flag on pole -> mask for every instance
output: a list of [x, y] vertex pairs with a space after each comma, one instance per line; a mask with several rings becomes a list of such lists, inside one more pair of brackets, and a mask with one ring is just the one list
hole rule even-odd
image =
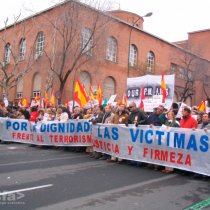
[[144, 109], [144, 104], [143, 100], [145, 99], [144, 89], [144, 85], [143, 87], [142, 85], [141, 92], [140, 104], [139, 107], [140, 109]]
[[89, 102], [89, 97], [88, 93], [84, 84], [82, 84], [82, 85], [84, 92], [85, 96], [88, 100]]
[[94, 95], [91, 84], [90, 87], [90, 98], [93, 102], [95, 99]]
[[55, 107], [56, 105], [56, 99], [54, 91], [53, 90], [50, 101], [51, 106]]
[[82, 85], [79, 80], [76, 80], [74, 92], [74, 100], [81, 106], [79, 107], [84, 107], [87, 103], [89, 99]]
[[25, 98], [23, 98], [21, 102], [21, 106], [24, 107], [29, 107], [29, 104], [27, 99]]
[[101, 106], [103, 100], [102, 99], [102, 93], [101, 88], [99, 83], [98, 86], [96, 98], [98, 101]]
[[164, 72], [162, 72], [161, 84], [161, 88], [163, 97], [162, 99], [162, 103], [165, 103], [166, 95], [166, 86], [164, 78]]
[[198, 111], [203, 112], [207, 113], [206, 112], [206, 101], [204, 100], [202, 100], [200, 104], [198, 106]]
[[46, 90], [45, 93], [45, 106], [46, 108], [49, 104], [49, 98]]
[[123, 98], [122, 103], [125, 104], [126, 108], [127, 106], [127, 99], [126, 95], [123, 95]]

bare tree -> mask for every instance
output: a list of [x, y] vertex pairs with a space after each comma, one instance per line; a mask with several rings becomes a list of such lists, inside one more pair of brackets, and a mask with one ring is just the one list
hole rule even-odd
[[175, 90], [178, 94], [179, 98], [178, 97], [178, 101], [186, 101], [188, 97], [192, 97], [195, 93], [195, 85], [196, 81], [203, 81], [207, 74], [208, 66], [208, 65], [205, 61], [205, 60], [194, 54], [190, 53], [190, 47], [189, 45], [186, 51], [185, 51], [181, 54], [175, 58], [174, 57], [171, 59], [173, 63], [177, 63], [176, 68], [172, 69], [176, 75], [176, 77], [180, 79], [180, 83], [175, 85]]
[[70, 75], [74, 72], [73, 79], [73, 83], [74, 83], [77, 70], [81, 68], [85, 64], [93, 59], [93, 50], [99, 43], [102, 44], [101, 40], [103, 39], [110, 18], [99, 10], [83, 4], [73, 1], [69, 1], [66, 3], [60, 5], [60, 10], [54, 18], [46, 17], [51, 26], [52, 36], [52, 48], [51, 52], [45, 51], [45, 54], [48, 59], [50, 65], [50, 70], [48, 74], [48, 85], [46, 89], [50, 88], [54, 78], [58, 79], [59, 83], [59, 90], [62, 96], [67, 81]]
[[[0, 59], [0, 85], [3, 89], [4, 94], [8, 99], [9, 95], [9, 90], [17, 86], [18, 82], [32, 69], [33, 63], [33, 45], [31, 48], [29, 52], [27, 52], [27, 56], [20, 48], [21, 41], [24, 41], [25, 38], [27, 33], [24, 21], [20, 23], [18, 23], [19, 17], [20, 19], [21, 14], [17, 15], [19, 16], [14, 16], [14, 22], [12, 26], [7, 26], [8, 21], [8, 17], [4, 22], [4, 27], [1, 32], [0, 35], [0, 41], [3, 46], [5, 50], [5, 52]], [[13, 31], [9, 34], [12, 35], [12, 39], [9, 35], [8, 29]]]

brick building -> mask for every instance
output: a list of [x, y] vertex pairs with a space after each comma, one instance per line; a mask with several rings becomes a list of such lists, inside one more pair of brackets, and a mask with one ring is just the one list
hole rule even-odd
[[174, 100], [184, 100], [190, 105], [198, 104], [203, 99], [207, 98], [210, 91], [209, 81], [210, 79], [210, 30], [206, 30], [189, 33], [188, 40], [172, 43], [166, 41], [143, 30], [143, 18], [133, 13], [120, 10], [115, 11], [103, 12], [83, 4], [72, 1], [65, 1], [65, 2], [50, 8], [11, 25], [0, 31], [1, 40], [0, 45], [1, 52], [0, 57], [1, 66], [0, 73], [0, 98], [7, 93], [10, 101], [23, 97], [30, 99], [37, 96], [44, 97], [46, 89], [49, 94], [53, 91], [62, 93], [62, 102], [72, 99], [75, 78], [79, 78], [84, 84], [88, 91], [90, 83], [95, 90], [98, 83], [100, 83], [105, 97], [116, 92], [120, 100], [126, 91], [126, 83], [127, 77], [132, 77], [141, 76], [147, 74], [159, 74], [163, 71], [167, 74], [175, 73], [176, 77], [175, 84], [175, 93]]

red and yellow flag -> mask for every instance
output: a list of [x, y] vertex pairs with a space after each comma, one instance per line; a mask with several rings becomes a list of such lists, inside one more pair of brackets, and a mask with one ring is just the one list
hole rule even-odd
[[56, 105], [56, 99], [54, 91], [53, 90], [50, 101], [51, 106], [55, 107]]
[[24, 107], [29, 107], [29, 104], [27, 99], [25, 98], [23, 98], [21, 102], [21, 106]]
[[47, 107], [49, 104], [49, 98], [47, 92], [45, 90], [45, 106]]
[[125, 94], [123, 97], [122, 103], [127, 107], [127, 98]]
[[97, 99], [100, 105], [101, 105], [103, 100], [102, 97], [102, 93], [101, 88], [99, 83], [98, 85], [97, 93], [96, 97], [96, 101]]
[[143, 87], [142, 85], [141, 92], [140, 104], [139, 107], [140, 109], [144, 109], [144, 104], [143, 100], [145, 99], [144, 89], [144, 85]]
[[166, 92], [166, 86], [164, 78], [164, 72], [162, 72], [161, 84], [161, 88], [163, 97], [162, 99], [162, 103], [165, 103], [166, 95], [167, 97]]
[[205, 112], [206, 114], [206, 101], [204, 100], [202, 100], [200, 104], [198, 106], [198, 111], [201, 112]]
[[90, 98], [93, 102], [95, 99], [94, 94], [92, 88], [92, 86], [90, 86]]
[[80, 82], [79, 80], [76, 80], [74, 92], [74, 100], [81, 106], [79, 107], [84, 107], [87, 103], [89, 99], [85, 91], [83, 86]]

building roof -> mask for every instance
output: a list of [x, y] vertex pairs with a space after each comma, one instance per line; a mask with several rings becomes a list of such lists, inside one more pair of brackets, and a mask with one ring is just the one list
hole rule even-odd
[[[134, 26], [128, 22], [125, 21], [111, 14], [110, 15], [111, 11], [104, 12], [97, 9], [88, 5], [77, 0], [66, 0], [62, 2], [55, 4], [55, 5], [48, 8], [40, 11], [21, 20], [16, 22], [15, 24], [17, 24], [27, 20], [34, 17], [38, 16], [51, 10], [56, 8], [57, 7], [68, 3], [69, 2], [74, 2], [84, 6], [90, 9], [101, 12], [102, 15], [105, 15], [110, 17], [114, 20], [121, 23], [134, 28], [139, 31], [155, 38], [163, 42], [172, 46], [188, 53], [197, 57], [198, 57], [203, 60], [210, 62], [210, 60], [207, 59], [193, 53], [177, 45], [176, 46], [176, 42], [172, 42], [174, 43], [165, 40], [157, 36], [146, 31], [135, 26]], [[121, 11], [127, 13], [133, 14], [140, 17], [142, 17], [134, 13], [126, 11], [120, 10], [118, 11]], [[13, 26], [14, 24], [15, 23], [8, 25], [6, 28], [9, 28]], [[200, 31], [196, 31], [194, 32], [189, 32], [191, 33], [202, 32]], [[1, 30], [0, 28], [0, 32], [4, 30], [5, 28], [2, 28]], [[205, 31], [210, 30], [210, 29], [206, 29], [202, 31]], [[113, 11], [117, 11], [117, 10], [113, 10]]]

